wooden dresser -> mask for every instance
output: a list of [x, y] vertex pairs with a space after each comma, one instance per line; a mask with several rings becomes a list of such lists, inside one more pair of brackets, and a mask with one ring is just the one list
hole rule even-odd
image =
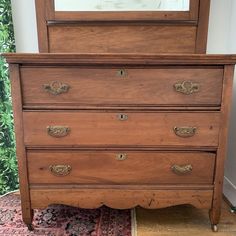
[[96, 208], [104, 205], [114, 208], [124, 209], [139, 206], [152, 209], [181, 204], [191, 204], [196, 207], [210, 209], [210, 219], [215, 231], [220, 217], [223, 174], [226, 151], [228, 120], [231, 101], [231, 94], [234, 64], [236, 63], [236, 56], [212, 55], [115, 55], [49, 54], [6, 54], [6, 58], [10, 65], [19, 169], [24, 221], [31, 229], [32, 209], [44, 208], [53, 203], [70, 205], [85, 208]]
[[55, 11], [54, 0], [36, 0], [36, 5], [40, 54], [5, 54], [10, 66], [19, 170], [23, 217], [24, 222], [32, 229], [33, 209], [46, 207], [51, 204], [63, 204], [86, 208], [95, 208], [105, 205], [113, 208], [124, 209], [139, 206], [152, 209], [182, 204], [191, 204], [196, 207], [209, 209], [212, 228], [216, 231], [220, 216], [224, 162], [226, 153], [228, 126], [234, 65], [236, 61], [236, 55], [207, 55], [190, 53], [206, 53], [210, 0], [190, 0], [190, 11], [118, 12], [67, 12]]

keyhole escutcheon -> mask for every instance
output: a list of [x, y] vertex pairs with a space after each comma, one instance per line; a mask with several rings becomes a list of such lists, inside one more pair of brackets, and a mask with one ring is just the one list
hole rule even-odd
[[118, 114], [118, 118], [120, 121], [124, 121], [128, 120], [128, 115], [126, 114]]
[[119, 161], [122, 161], [127, 159], [127, 154], [123, 153], [120, 153], [116, 155], [116, 159]]
[[124, 69], [119, 69], [117, 72], [117, 76], [120, 77], [126, 77], [127, 73]]

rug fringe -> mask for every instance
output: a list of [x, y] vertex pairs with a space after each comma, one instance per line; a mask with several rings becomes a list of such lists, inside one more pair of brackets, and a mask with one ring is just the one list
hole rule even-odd
[[131, 232], [132, 236], [137, 236], [137, 222], [136, 213], [136, 209], [135, 208], [131, 210], [131, 229], [132, 227]]

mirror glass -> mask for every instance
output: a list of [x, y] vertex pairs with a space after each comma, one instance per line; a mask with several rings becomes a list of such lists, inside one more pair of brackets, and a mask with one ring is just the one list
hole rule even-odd
[[55, 10], [58, 11], [189, 11], [190, 5], [190, 0], [55, 0]]

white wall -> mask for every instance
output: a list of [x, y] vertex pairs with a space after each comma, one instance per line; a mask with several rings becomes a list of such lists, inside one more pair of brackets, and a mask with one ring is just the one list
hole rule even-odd
[[[225, 175], [224, 193], [226, 196], [235, 207], [236, 205], [236, 121], [236, 74], [235, 76], [234, 85], [233, 92], [234, 90], [233, 97], [233, 102], [230, 126], [229, 140], [228, 149], [228, 158], [226, 162]], [[229, 31], [228, 40], [226, 44], [227, 46], [227, 52], [230, 53], [235, 53], [236, 55], [236, 1], [232, 0], [231, 2], [230, 11], [230, 20], [228, 25], [229, 29]]]
[[37, 28], [36, 24], [36, 20], [35, 7], [34, 0], [11, 0], [12, 5], [12, 9], [14, 26], [16, 44], [16, 48], [17, 52], [38, 52]]
[[[210, 19], [208, 43], [208, 53], [236, 53], [236, 0], [211, 0], [211, 6]], [[13, 15], [17, 52], [38, 52], [38, 46], [34, 0], [12, 0]], [[236, 121], [236, 80], [235, 78], [234, 89], [234, 96], [230, 127], [228, 159], [226, 163], [225, 182], [224, 193], [236, 207]]]
[[230, 23], [230, 16], [229, 12], [231, 11], [231, 4], [232, 0], [211, 0], [210, 16], [209, 23], [208, 43], [207, 48], [207, 53], [227, 53], [227, 49], [229, 33], [230, 26], [229, 21]]
[[231, 15], [230, 21], [230, 25], [229, 40], [228, 49], [230, 53], [236, 53], [236, 42], [235, 44], [236, 40], [236, 1], [234, 0], [232, 0], [231, 3], [231, 14], [228, 15]]

